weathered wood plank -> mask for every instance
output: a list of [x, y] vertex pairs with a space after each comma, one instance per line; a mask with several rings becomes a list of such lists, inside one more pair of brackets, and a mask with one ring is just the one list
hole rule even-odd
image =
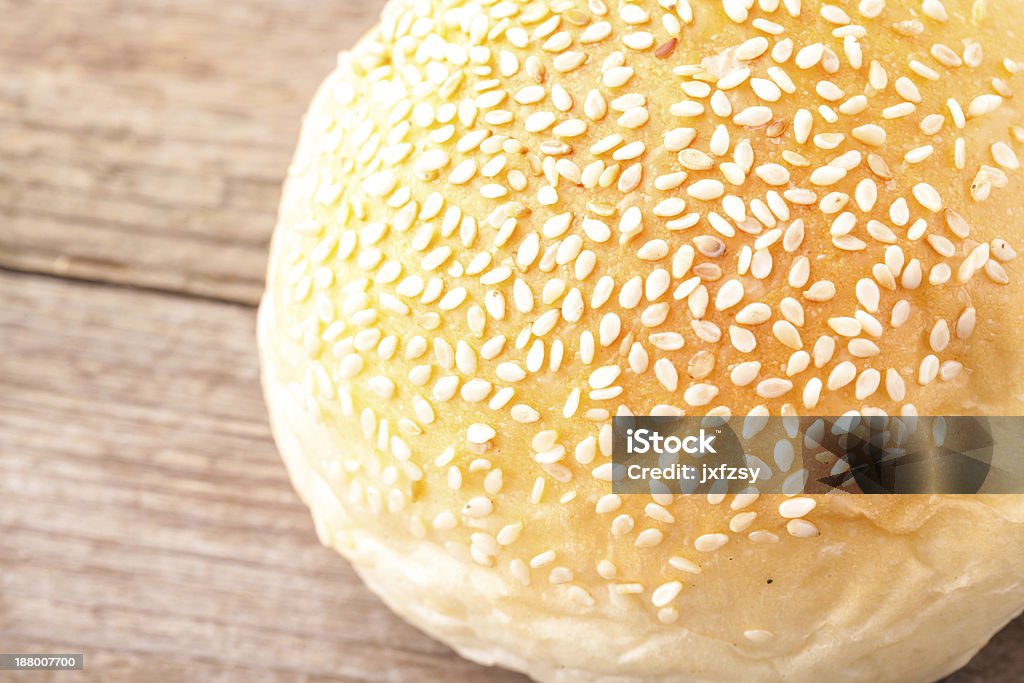
[[196, 0], [0, 0], [0, 257], [2, 267], [184, 292], [255, 304], [261, 291], [266, 249], [284, 173], [303, 112], [319, 80], [330, 70], [338, 50], [352, 44], [377, 18], [383, 0], [289, 2], [285, 0], [249, 0], [243, 3], [213, 3]]
[[0, 512], [0, 651], [85, 651], [89, 660], [87, 677], [29, 674], [13, 680], [164, 681], [231, 680], [280, 682], [319, 681], [520, 681], [521, 677], [472, 665], [394, 617], [362, 584], [343, 560], [317, 543], [307, 511], [292, 492], [269, 436], [259, 390], [253, 336], [254, 312], [246, 307], [0, 271]]

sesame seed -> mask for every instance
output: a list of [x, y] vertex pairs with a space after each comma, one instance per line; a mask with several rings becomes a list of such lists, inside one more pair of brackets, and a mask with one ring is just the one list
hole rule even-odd
[[938, 375], [940, 364], [938, 358], [934, 355], [929, 354], [920, 363], [918, 375], [918, 383], [923, 386], [930, 384]]
[[791, 381], [779, 378], [771, 378], [762, 381], [757, 385], [756, 390], [757, 395], [763, 398], [770, 399], [779, 398], [792, 390], [793, 384]]
[[815, 508], [817, 503], [814, 499], [805, 497], [789, 498], [781, 503], [778, 508], [780, 516], [787, 519], [794, 519], [804, 517]]
[[934, 152], [934, 147], [931, 145], [926, 145], [909, 150], [904, 156], [904, 160], [910, 164], [916, 164], [924, 161], [931, 157]]
[[1018, 158], [1015, 152], [1004, 142], [996, 142], [991, 147], [991, 153], [994, 160], [997, 164], [1008, 170], [1018, 170], [1021, 166]]
[[716, 386], [709, 384], [696, 384], [687, 388], [684, 393], [683, 399], [686, 404], [693, 407], [698, 407], [706, 405], [712, 401], [717, 395], [719, 390]]
[[856, 366], [850, 361], [842, 361], [834, 367], [827, 380], [827, 386], [830, 391], [835, 391], [848, 385], [853, 381], [856, 376], [857, 372]]
[[862, 332], [862, 325], [856, 318], [846, 317], [833, 317], [828, 320], [829, 327], [842, 336], [851, 337], [856, 337]]
[[755, 170], [755, 174], [764, 182], [769, 185], [776, 186], [780, 186], [788, 184], [790, 179], [790, 173], [786, 168], [778, 164], [769, 163], [758, 166]]
[[948, 19], [948, 15], [945, 8], [940, 0], [923, 0], [922, 5], [922, 12], [928, 17], [938, 22], [945, 23]]
[[705, 106], [697, 101], [689, 100], [685, 100], [673, 104], [670, 108], [670, 113], [674, 116], [685, 118], [694, 118], [699, 117], [705, 113]]
[[818, 529], [814, 524], [803, 519], [792, 519], [786, 524], [787, 532], [792, 536], [798, 538], [811, 538], [816, 537], [821, 534]]
[[761, 35], [747, 40], [736, 47], [734, 55], [737, 60], [744, 61], [751, 61], [759, 57], [767, 52], [769, 48], [769, 41]]
[[799, 109], [794, 117], [794, 133], [796, 141], [800, 144], [804, 144], [809, 140], [813, 126], [813, 117], [810, 111], [803, 109]]
[[699, 200], [708, 201], [720, 198], [725, 192], [724, 186], [720, 181], [713, 179], [702, 179], [690, 185], [687, 189], [687, 194], [692, 197]]
[[937, 189], [926, 183], [919, 183], [914, 186], [912, 191], [914, 197], [921, 206], [933, 212], [939, 212], [943, 207], [942, 199]]
[[748, 80], [751, 74], [750, 68], [736, 68], [729, 71], [726, 75], [719, 79], [715, 85], [721, 90], [731, 90], [736, 88]]
[[999, 95], [985, 94], [974, 98], [969, 104], [966, 112], [967, 118], [978, 118], [984, 116], [993, 112], [1001, 106], [1003, 102], [1003, 98]]
[[603, 366], [592, 372], [588, 380], [589, 385], [594, 389], [602, 389], [611, 386], [616, 380], [621, 372], [621, 367], [614, 365], [610, 366]]
[[696, 139], [696, 130], [691, 128], [675, 128], [664, 134], [664, 142], [666, 149], [672, 152], [678, 152], [688, 147]]
[[653, 528], [642, 530], [637, 536], [634, 545], [639, 548], [646, 548], [655, 547], [660, 544], [663, 539], [664, 535], [660, 530]]
[[492, 501], [485, 497], [475, 497], [466, 502], [461, 511], [463, 516], [476, 518], [489, 516], [493, 511], [494, 507]]
[[799, 69], [804, 70], [810, 69], [820, 63], [824, 53], [824, 46], [820, 43], [814, 43], [800, 49], [797, 53], [795, 59], [795, 63]]
[[810, 182], [815, 185], [822, 186], [830, 186], [835, 184], [847, 176], [847, 172], [845, 169], [835, 166], [821, 166], [814, 170], [810, 177]]
[[700, 535], [694, 542], [694, 548], [700, 552], [713, 552], [719, 549], [728, 543], [729, 538], [726, 534], [718, 533]]
[[673, 53], [677, 44], [677, 39], [674, 37], [663, 43], [657, 47], [654, 53], [656, 58], [661, 59], [665, 59]]
[[586, 27], [579, 37], [580, 42], [584, 44], [598, 43], [607, 38], [612, 33], [612, 27], [610, 23], [606, 21], [602, 21], [590, 25]]
[[715, 307], [718, 310], [726, 310], [738, 304], [743, 299], [744, 293], [744, 288], [742, 284], [739, 280], [734, 279], [726, 282], [719, 290], [716, 296]]
[[751, 81], [751, 86], [757, 96], [762, 100], [766, 102], [778, 102], [782, 97], [782, 89], [772, 80], [760, 78], [753, 78]]
[[661, 585], [656, 588], [652, 594], [652, 604], [657, 607], [663, 607], [674, 601], [681, 591], [683, 586], [681, 582], [677, 581], [673, 581]]
[[576, 137], [585, 133], [587, 129], [587, 123], [580, 119], [570, 119], [557, 125], [552, 129], [552, 133], [559, 137]]
[[605, 86], [611, 88], [617, 88], [623, 86], [631, 79], [634, 74], [634, 70], [630, 67], [624, 66], [617, 66], [609, 69], [602, 75], [602, 81]]
[[740, 126], [754, 128], [766, 125], [772, 120], [773, 114], [770, 108], [762, 106], [751, 106], [736, 114], [733, 118], [733, 123]]
[[940, 353], [946, 349], [950, 341], [950, 330], [948, 324], [945, 320], [939, 320], [933, 327], [929, 336], [929, 344], [932, 350], [936, 353]]

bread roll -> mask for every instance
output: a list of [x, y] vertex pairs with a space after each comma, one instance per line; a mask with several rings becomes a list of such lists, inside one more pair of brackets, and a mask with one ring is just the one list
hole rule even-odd
[[1014, 259], [1024, 207], [1018, 156], [1024, 149], [1018, 98], [1024, 3], [1008, 0], [663, 0], [659, 2], [394, 0], [373, 30], [339, 61], [312, 103], [286, 185], [258, 324], [264, 386], [277, 444], [323, 540], [350, 560], [368, 584], [401, 616], [475, 661], [517, 669], [545, 683], [931, 682], [960, 667], [1024, 605], [1024, 499], [1010, 495], [615, 495], [609, 482], [610, 422], [615, 414], [1018, 415], [1024, 405], [1020, 334], [1024, 326], [1024, 295]]

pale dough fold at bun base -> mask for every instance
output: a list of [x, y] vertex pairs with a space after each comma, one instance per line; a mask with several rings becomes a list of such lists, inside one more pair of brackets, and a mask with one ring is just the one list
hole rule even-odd
[[[1016, 97], [1024, 5], [1013, 2], [735, 2], [395, 2], [321, 87], [311, 107], [285, 189], [259, 325], [264, 386], [276, 440], [297, 489], [312, 511], [321, 540], [345, 555], [392, 610], [473, 660], [524, 671], [539, 681], [883, 681], [934, 681], [961, 666], [1024, 605], [1024, 502], [1018, 496], [875, 496], [849, 495], [615, 496], [608, 481], [610, 417], [620, 414], [1020, 414], [1024, 403], [1020, 343], [1024, 306], [1015, 253], [1024, 206], [1018, 157], [1024, 150], [1024, 122]], [[794, 473], [769, 453], [759, 454], [782, 478]]]

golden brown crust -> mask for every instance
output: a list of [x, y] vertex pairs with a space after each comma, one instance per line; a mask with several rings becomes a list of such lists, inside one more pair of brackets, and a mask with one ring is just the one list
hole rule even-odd
[[[1022, 553], [1017, 498], [815, 496], [795, 514], [782, 497], [613, 496], [607, 478], [609, 418], [617, 413], [1017, 414], [1024, 404], [1016, 331], [1024, 327], [1024, 298], [1012, 258], [1024, 204], [1017, 167], [1024, 131], [1012, 89], [1018, 85], [1014, 23], [1024, 18], [1024, 5], [1012, 2], [676, 2], [605, 5], [396, 2], [322, 87], [308, 115], [282, 203], [262, 315], [261, 344], [272, 417], [294, 476], [319, 483], [318, 495], [306, 494], [328, 542], [337, 545], [416, 622], [469, 650], [526, 647], [514, 637], [495, 641], [494, 613], [449, 614], [469, 636], [438, 625], [453, 586], [424, 569], [435, 619], [415, 616], [414, 598], [379, 578], [397, 571], [382, 556], [399, 552], [447, 553], [480, 583], [515, 602], [498, 607], [585, 633], [584, 623], [617, 623], [696, 652], [645, 667], [655, 677], [690, 660], [695, 681], [707, 658], [734, 655], [736, 676], [753, 659], [794, 657], [786, 680], [811, 680], [829, 650], [814, 649], [856, 628], [869, 648], [868, 625], [881, 625], [877, 642], [902, 656], [932, 637], [954, 649], [880, 680], [924, 680], [959, 664], [1021, 605], [1019, 570], [990, 558]], [[503, 661], [555, 681], [556, 651], [537, 645], [536, 662]], [[886, 577], [831, 595], [825, 576], [846, 586], [876, 565]], [[611, 658], [630, 682], [645, 672], [621, 651]], [[799, 639], [831, 615], [841, 615], [821, 642]], [[939, 591], [932, 607], [910, 618], [915, 601], [927, 590]], [[909, 576], [898, 576], [907, 554], [925, 557]], [[870, 589], [894, 606], [877, 618]], [[765, 589], [771, 574], [788, 576], [788, 589]], [[590, 675], [582, 661], [572, 662], [578, 681]], [[740, 595], [752, 602], [731, 613]]]

